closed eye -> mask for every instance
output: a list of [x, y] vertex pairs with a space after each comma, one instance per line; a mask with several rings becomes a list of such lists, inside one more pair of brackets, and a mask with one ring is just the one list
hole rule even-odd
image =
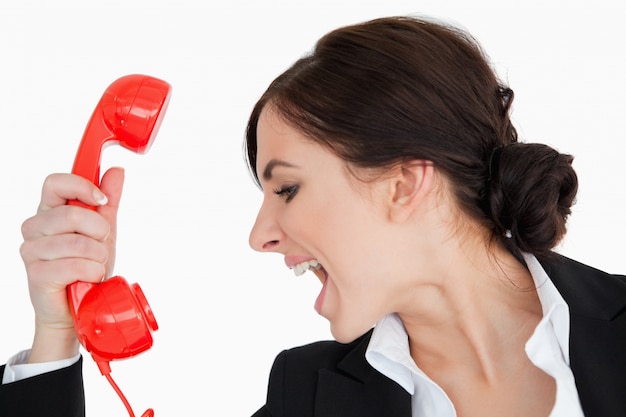
[[274, 190], [274, 193], [280, 197], [285, 198], [285, 202], [290, 202], [297, 193], [299, 189], [299, 185], [292, 185], [290, 186], [285, 186]]

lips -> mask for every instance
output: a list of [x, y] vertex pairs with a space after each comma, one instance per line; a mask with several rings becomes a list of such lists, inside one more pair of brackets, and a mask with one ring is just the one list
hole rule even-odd
[[296, 276], [300, 276], [309, 270], [313, 271], [322, 284], [322, 288], [315, 302], [314, 308], [320, 315], [321, 312], [326, 292], [328, 279], [328, 273], [319, 262], [314, 257], [294, 256], [285, 256], [285, 263], [289, 268], [293, 270]]
[[322, 288], [315, 302], [314, 307], [317, 313], [321, 315], [322, 313], [322, 308], [324, 301], [326, 293], [327, 286], [328, 280], [324, 278]]
[[290, 255], [285, 257], [284, 261], [286, 266], [290, 269], [292, 269], [297, 265], [304, 262], [308, 262], [314, 260], [315, 260], [315, 258], [310, 256], [298, 256]]

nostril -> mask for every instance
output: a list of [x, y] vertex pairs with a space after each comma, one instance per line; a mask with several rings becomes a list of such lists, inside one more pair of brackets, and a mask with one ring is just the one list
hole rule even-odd
[[264, 244], [263, 245], [263, 250], [271, 250], [280, 243], [279, 242], [278, 240], [271, 240], [273, 241], [269, 241]]

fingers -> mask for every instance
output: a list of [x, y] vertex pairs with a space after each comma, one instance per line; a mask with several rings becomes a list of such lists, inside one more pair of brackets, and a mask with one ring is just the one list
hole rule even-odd
[[51, 236], [46, 236], [36, 239], [25, 240], [20, 247], [20, 253], [24, 262], [29, 265], [35, 262], [42, 261], [44, 262], [62, 259], [75, 258], [90, 261], [101, 264], [105, 264], [109, 256], [106, 245], [102, 242], [98, 241], [77, 233], [70, 233]]
[[[34, 305], [34, 291], [39, 291], [43, 294], [48, 296], [58, 291], [64, 291], [67, 286], [77, 281], [99, 283], [105, 278], [105, 264], [91, 260], [76, 258], [63, 258], [61, 259], [46, 260], [38, 259], [28, 264], [29, 286], [31, 290], [31, 296]], [[35, 305], [36, 313], [41, 306]], [[64, 298], [60, 301], [65, 305], [66, 301]]]
[[[87, 235], [98, 240], [103, 240], [115, 230], [117, 213], [123, 187], [124, 173], [123, 168], [112, 168], [104, 174], [100, 189], [84, 178], [70, 174], [52, 174], [47, 177], [42, 188], [41, 201], [36, 215], [25, 221], [22, 226], [22, 234], [25, 239], [29, 239], [58, 234], [75, 232]], [[67, 206], [69, 200], [78, 200], [89, 206], [95, 206], [98, 214], [77, 206]]]
[[50, 207], [23, 222], [21, 230], [24, 240], [30, 240], [48, 236], [71, 233], [77, 233], [88, 236], [96, 240], [102, 241], [106, 239], [111, 230], [111, 226], [107, 220], [97, 213], [91, 210], [76, 206], [63, 205], [56, 207]]
[[49, 175], [45, 180], [42, 189], [40, 204], [38, 208], [38, 212], [45, 211], [58, 206], [65, 205], [70, 200], [78, 200], [90, 206], [99, 206], [106, 203], [107, 197], [99, 190], [97, 186], [87, 179], [71, 174], [58, 173]]
[[[103, 177], [101, 189], [84, 178], [70, 174], [52, 174], [47, 177], [42, 188], [41, 200], [36, 214], [23, 222], [22, 227], [23, 242], [20, 248], [20, 254], [26, 267], [31, 297], [37, 316], [45, 317], [50, 322], [67, 322], [67, 302], [63, 296], [66, 285], [76, 281], [97, 282], [108, 276], [112, 270], [115, 256], [115, 235], [116, 217], [124, 181], [124, 171], [119, 168], [111, 168]], [[96, 211], [77, 205], [68, 205], [69, 200], [77, 200], [91, 207], [96, 206]], [[108, 199], [104, 198], [105, 194], [109, 194]]]
[[[49, 360], [50, 355], [67, 358], [79, 350], [73, 328], [73, 323], [67, 298], [66, 287], [75, 281], [98, 282], [107, 277], [112, 270], [115, 256], [115, 238], [116, 220], [124, 179], [124, 170], [112, 167], [103, 177], [99, 188], [88, 180], [72, 174], [53, 174], [48, 176], [43, 184], [40, 203], [36, 214], [22, 223], [23, 242], [20, 248], [20, 253], [26, 268], [30, 297], [35, 313], [36, 330], [30, 359]], [[77, 205], [68, 205], [68, 201], [78, 201], [96, 210]]]
[[20, 248], [20, 254], [25, 265], [31, 288], [54, 291], [78, 280], [96, 282], [105, 277], [112, 250], [108, 237], [111, 225], [100, 215], [86, 208], [69, 206], [60, 206], [40, 213], [25, 221], [22, 226], [23, 242]]

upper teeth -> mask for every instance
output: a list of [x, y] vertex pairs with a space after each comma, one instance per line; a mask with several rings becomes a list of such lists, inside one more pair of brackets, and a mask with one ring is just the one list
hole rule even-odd
[[321, 267], [320, 263], [316, 260], [312, 260], [308, 261], [302, 262], [293, 267], [293, 270], [296, 276], [299, 276], [303, 274], [310, 269], [317, 269]]

